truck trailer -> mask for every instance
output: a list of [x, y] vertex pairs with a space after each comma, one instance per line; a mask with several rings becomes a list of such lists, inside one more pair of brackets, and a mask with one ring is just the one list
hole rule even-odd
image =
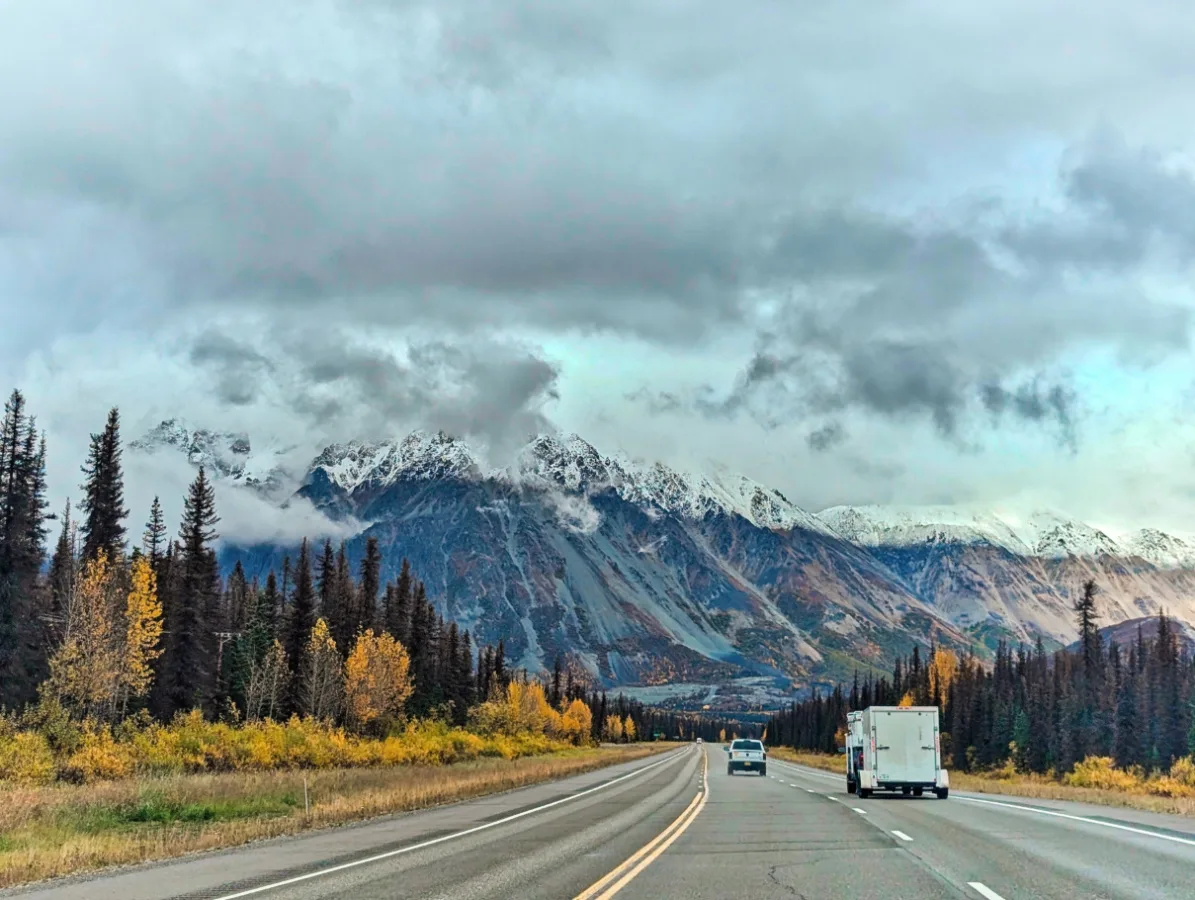
[[853, 780], [859, 797], [866, 798], [876, 791], [895, 791], [920, 797], [927, 788], [942, 800], [949, 796], [949, 775], [942, 766], [938, 706], [910, 707], [872, 706], [857, 714], [858, 744], [856, 750], [851, 743], [851, 719], [848, 713], [847, 755], [848, 759], [848, 792]]

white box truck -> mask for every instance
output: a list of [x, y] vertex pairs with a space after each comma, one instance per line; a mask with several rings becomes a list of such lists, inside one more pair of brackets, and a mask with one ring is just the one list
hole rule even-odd
[[852, 711], [847, 714], [847, 722], [845, 746], [847, 787], [847, 791], [852, 794], [856, 793], [858, 782], [858, 772], [863, 764], [863, 744], [862, 711]]
[[862, 744], [861, 762], [855, 770], [858, 797], [867, 798], [875, 791], [894, 791], [921, 796], [926, 789], [932, 790], [939, 799], [947, 799], [949, 792], [949, 775], [942, 766], [939, 727], [939, 709], [933, 706], [917, 707], [873, 707], [862, 710], [859, 720]]

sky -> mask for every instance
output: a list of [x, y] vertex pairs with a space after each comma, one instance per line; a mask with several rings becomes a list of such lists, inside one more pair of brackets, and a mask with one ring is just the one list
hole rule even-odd
[[[826, 4], [652, 0], [255, 0], [107, 0], [4, 0], [0, 11], [0, 377], [25, 391], [50, 440], [50, 479], [56, 502], [75, 490], [88, 436], [118, 404], [128, 438], [169, 417], [303, 446], [438, 427], [466, 437], [497, 461], [538, 431], [577, 431], [600, 448], [680, 464], [712, 460], [760, 479], [811, 510], [842, 503], [1050, 505], [1114, 529], [1148, 525], [1194, 532], [1190, 262], [1195, 243], [1195, 8], [1174, 0], [964, 4], [935, 0]], [[132, 473], [131, 506], [179, 487], [157, 470]], [[245, 508], [236, 528], [267, 514]]]

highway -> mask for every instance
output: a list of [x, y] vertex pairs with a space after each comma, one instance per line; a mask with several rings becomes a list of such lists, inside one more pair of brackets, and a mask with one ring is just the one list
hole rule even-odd
[[845, 793], [844, 778], [769, 759], [768, 776], [728, 775], [722, 746], [694, 746], [561, 781], [407, 815], [21, 891], [0, 893], [42, 900], [280, 900], [418, 898], [429, 900], [548, 900], [680, 900], [684, 898], [804, 898], [808, 900], [896, 900], [1057, 898], [1061, 900], [1153, 900], [1195, 897], [1195, 820], [1128, 810], [952, 792], [950, 799], [873, 797], [863, 801]]

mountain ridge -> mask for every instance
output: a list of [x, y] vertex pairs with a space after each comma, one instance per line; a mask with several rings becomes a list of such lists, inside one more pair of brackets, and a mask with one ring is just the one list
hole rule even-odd
[[[348, 542], [352, 556], [367, 536], [377, 536], [391, 565], [408, 556], [442, 610], [486, 638], [502, 636], [523, 665], [542, 667], [558, 652], [573, 655], [610, 685], [771, 678], [780, 690], [841, 678], [857, 665], [885, 667], [896, 651], [931, 640], [984, 650], [1001, 638], [1063, 645], [1073, 639], [1071, 596], [1086, 576], [1106, 584], [1103, 599], [1112, 622], [1154, 614], [1168, 604], [1178, 617], [1195, 623], [1195, 581], [1184, 538], [1151, 528], [1119, 539], [1051, 510], [1021, 518], [958, 507], [837, 507], [810, 514], [773, 489], [723, 468], [689, 472], [599, 451], [578, 435], [536, 435], [506, 467], [488, 467], [467, 443], [442, 433], [416, 431], [396, 440], [329, 445], [300, 473], [290, 472], [288, 487], [335, 521], [357, 519], [365, 528]], [[137, 452], [182, 451], [197, 466], [210, 454], [217, 481], [277, 498], [279, 477], [266, 462], [253, 462], [248, 436], [199, 430], [201, 440], [176, 423], [130, 445]], [[225, 547], [225, 565], [237, 560], [261, 573], [294, 547]]]

